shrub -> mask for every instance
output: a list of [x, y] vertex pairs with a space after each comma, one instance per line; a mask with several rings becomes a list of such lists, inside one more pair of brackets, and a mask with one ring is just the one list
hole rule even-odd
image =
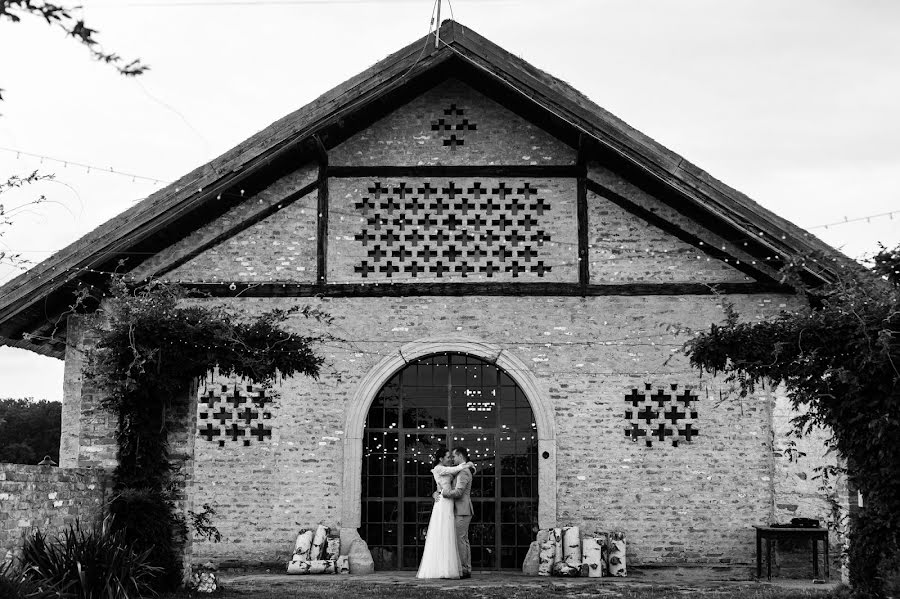
[[164, 492], [145, 488], [143, 489], [122, 489], [110, 500], [109, 509], [113, 517], [113, 530], [122, 534], [133, 543], [134, 548], [139, 551], [146, 551], [151, 564], [161, 567], [162, 572], [155, 579], [152, 586], [156, 590], [165, 590], [177, 588], [182, 582], [181, 556], [186, 538], [187, 530], [185, 524], [177, 515], [174, 509], [174, 500]]
[[49, 592], [49, 596], [77, 599], [135, 599], [152, 592], [149, 585], [161, 570], [149, 564], [149, 550], [137, 551], [121, 531], [112, 529], [112, 518], [108, 518], [87, 532], [76, 522], [55, 539], [49, 539], [39, 531], [32, 532], [24, 541], [21, 562], [24, 579]]
[[45, 591], [35, 582], [25, 577], [21, 571], [14, 567], [13, 563], [9, 562], [5, 563], [0, 563], [0, 599], [49, 599], [53, 596], [49, 591]]

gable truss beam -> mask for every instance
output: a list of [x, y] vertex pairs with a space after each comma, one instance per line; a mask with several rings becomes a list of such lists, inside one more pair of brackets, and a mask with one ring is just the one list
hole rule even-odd
[[705, 242], [695, 235], [681, 228], [664, 218], [588, 178], [586, 184], [587, 189], [652, 225], [668, 233], [714, 258], [725, 262], [757, 281], [771, 285], [780, 286], [778, 282], [765, 272], [753, 266], [710, 244]]
[[586, 171], [583, 165], [445, 165], [379, 166], [336, 166], [329, 166], [328, 172], [329, 176], [337, 178], [398, 177], [507, 177], [530, 178], [572, 178], [584, 176]]
[[195, 290], [204, 296], [221, 297], [399, 297], [434, 296], [549, 296], [572, 297], [597, 296], [688, 295], [783, 293], [792, 291], [783, 286], [758, 283], [645, 283], [582, 285], [578, 283], [483, 283], [395, 283], [385, 282], [378, 284], [304, 284], [271, 282], [236, 282], [233, 289], [230, 283], [185, 283], [184, 287]]
[[590, 282], [589, 257], [588, 228], [589, 213], [587, 203], [586, 186], [587, 182], [586, 173], [586, 164], [584, 148], [584, 137], [580, 134], [577, 151], [577, 165], [583, 172], [578, 176], [576, 184], [576, 207], [578, 262], [578, 279], [585, 296]]
[[313, 136], [316, 142], [319, 166], [318, 171], [317, 185], [318, 189], [317, 208], [317, 267], [316, 282], [320, 285], [325, 285], [327, 281], [328, 220], [329, 212], [329, 196], [328, 173], [329, 169], [328, 158], [328, 152], [319, 136]]

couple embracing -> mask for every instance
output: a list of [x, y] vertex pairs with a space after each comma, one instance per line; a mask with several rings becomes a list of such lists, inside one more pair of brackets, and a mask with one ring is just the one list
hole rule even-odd
[[463, 447], [455, 447], [452, 452], [443, 447], [436, 452], [434, 466], [431, 471], [438, 489], [433, 495], [435, 501], [429, 523], [424, 550], [416, 578], [471, 578], [471, 555], [468, 533], [473, 511], [470, 495], [474, 465], [468, 458], [468, 451]]

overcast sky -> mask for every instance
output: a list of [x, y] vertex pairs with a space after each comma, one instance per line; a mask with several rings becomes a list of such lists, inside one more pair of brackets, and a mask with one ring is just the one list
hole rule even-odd
[[[455, 19], [581, 91], [604, 108], [758, 202], [856, 258], [876, 252], [878, 240], [892, 246], [900, 241], [900, 3], [895, 0], [553, 0], [454, 0]], [[0, 106], [0, 180], [34, 171], [56, 174], [56, 180], [0, 198], [8, 207], [44, 193], [52, 202], [19, 216], [0, 242], [38, 262], [162, 186], [140, 176], [169, 182], [212, 159], [264, 127], [426, 33], [434, 0], [104, 0], [83, 0], [83, 16], [106, 50], [143, 59], [153, 70], [138, 79], [125, 79], [107, 66], [90, 61], [86, 49], [35, 19], [0, 23], [0, 82], [5, 100]], [[62, 398], [62, 361], [0, 347], [0, 397]], [[826, 228], [818, 225], [891, 212], [897, 214]], [[56, 158], [69, 164], [34, 158], [10, 150]], [[17, 272], [0, 265], [0, 283]], [[139, 178], [102, 172], [110, 168]], [[452, 16], [445, 0], [442, 17]]]

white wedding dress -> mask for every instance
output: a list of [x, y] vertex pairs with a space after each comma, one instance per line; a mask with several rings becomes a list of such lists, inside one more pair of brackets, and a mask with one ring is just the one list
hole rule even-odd
[[[427, 531], [425, 547], [416, 578], [441, 578], [456, 579], [460, 577], [460, 563], [456, 541], [454, 510], [454, 499], [440, 497], [434, 504]], [[451, 488], [452, 477], [469, 466], [463, 465], [448, 467], [439, 465], [431, 470], [437, 485], [438, 492]]]

